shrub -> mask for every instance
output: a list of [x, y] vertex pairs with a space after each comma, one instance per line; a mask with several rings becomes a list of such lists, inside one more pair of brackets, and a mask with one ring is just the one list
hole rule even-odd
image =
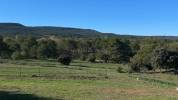
[[129, 72], [140, 72], [141, 70], [142, 65], [143, 65], [141, 61], [135, 58], [132, 58], [129, 65], [130, 65], [130, 69]]
[[15, 52], [11, 55], [11, 57], [14, 61], [15, 60], [21, 59], [21, 55], [20, 52], [17, 51]]
[[89, 57], [88, 61], [94, 63], [96, 60], [96, 56], [94, 54], [90, 54], [92, 55], [89, 55]]
[[85, 61], [87, 60], [87, 56], [85, 55], [81, 55], [80, 58], [80, 60]]
[[58, 62], [59, 62], [64, 65], [70, 65], [70, 64], [72, 60], [72, 58], [70, 54], [64, 53], [65, 54], [61, 54], [58, 58]]
[[119, 66], [117, 69], [117, 72], [120, 73], [124, 73], [123, 68]]
[[136, 72], [140, 72], [141, 71], [140, 67], [135, 64], [134, 64], [132, 65], [131, 66], [129, 72], [130, 73]]
[[153, 70], [153, 68], [150, 63], [142, 63], [141, 61], [134, 59], [132, 59], [130, 63], [130, 68], [129, 72], [145, 72], [149, 70]]
[[104, 60], [105, 63], [108, 63], [110, 57], [109, 54], [101, 54], [101, 58], [100, 56], [101, 60]]

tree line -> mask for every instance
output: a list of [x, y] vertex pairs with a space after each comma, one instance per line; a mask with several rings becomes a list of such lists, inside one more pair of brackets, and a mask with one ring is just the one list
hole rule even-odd
[[177, 70], [178, 56], [178, 40], [165, 39], [161, 39], [152, 37], [146, 38], [121, 38], [117, 37], [103, 38], [66, 38], [54, 37], [54, 36], [38, 38], [29, 36], [25, 37], [20, 36], [10, 37], [4, 37], [0, 36], [0, 59], [11, 59], [15, 60], [24, 59], [58, 59], [58, 61], [64, 61], [64, 62], [68, 59], [67, 63], [63, 64], [69, 64], [72, 59], [77, 59], [85, 61], [94, 62], [106, 63], [110, 63], [129, 64], [131, 72], [142, 72], [151, 70], [155, 71], [159, 69], [161, 71], [162, 69], [167, 70]]

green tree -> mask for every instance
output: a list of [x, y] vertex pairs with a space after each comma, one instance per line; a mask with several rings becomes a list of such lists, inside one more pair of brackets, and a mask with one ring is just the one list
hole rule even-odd
[[118, 39], [115, 39], [113, 43], [111, 45], [111, 55], [110, 53], [111, 57], [111, 60], [116, 63], [128, 63], [132, 54], [132, 53], [131, 49], [129, 45], [123, 42]]
[[0, 37], [0, 58], [10, 58], [10, 51], [8, 45], [3, 41], [3, 37], [1, 35]]
[[165, 49], [157, 49], [153, 52], [153, 56], [154, 55], [152, 59], [153, 65], [154, 66], [158, 67], [160, 69], [166, 69], [167, 70], [172, 68], [176, 69], [178, 62], [177, 63], [178, 59], [178, 52], [174, 51], [170, 51]]
[[56, 43], [52, 40], [43, 40], [39, 42], [38, 45], [38, 51], [37, 49], [38, 58], [56, 58], [58, 54], [57, 51], [57, 47]]
[[70, 52], [67, 51], [61, 54], [60, 55], [58, 58], [58, 62], [59, 62], [64, 65], [70, 65], [71, 61], [72, 61], [72, 57]]

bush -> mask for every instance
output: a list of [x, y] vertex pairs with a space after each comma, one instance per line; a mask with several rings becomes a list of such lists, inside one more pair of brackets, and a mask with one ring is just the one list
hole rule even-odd
[[141, 70], [142, 65], [143, 66], [142, 62], [138, 59], [134, 57], [134, 58], [131, 59], [130, 64], [129, 63], [130, 68], [129, 72], [140, 72]]
[[87, 60], [87, 56], [85, 55], [81, 55], [80, 58], [80, 60], [85, 61]]
[[70, 65], [70, 64], [72, 60], [72, 58], [70, 54], [68, 54], [64, 53], [66, 54], [61, 54], [58, 58], [58, 62], [59, 62], [64, 65]]
[[130, 73], [135, 72], [140, 72], [141, 71], [140, 66], [136, 65], [138, 64], [132, 64], [131, 62], [130, 67], [129, 73], [130, 71]]
[[120, 73], [124, 73], [123, 68], [119, 66], [117, 69], [117, 72]]
[[96, 56], [94, 54], [90, 54], [92, 55], [89, 55], [89, 57], [88, 61], [94, 63], [96, 60]]
[[130, 67], [130, 68], [129, 72], [145, 72], [149, 70], [153, 70], [153, 66], [152, 68], [151, 64], [147, 63], [149, 64], [145, 64], [139, 61], [135, 60], [131, 60]]
[[17, 51], [15, 52], [11, 55], [12, 60], [13, 59], [14, 60], [18, 60], [22, 58], [22, 57], [20, 53], [20, 52]]
[[101, 60], [102, 60], [106, 63], [108, 63], [110, 57], [109, 54], [101, 54], [101, 58], [100, 56]]

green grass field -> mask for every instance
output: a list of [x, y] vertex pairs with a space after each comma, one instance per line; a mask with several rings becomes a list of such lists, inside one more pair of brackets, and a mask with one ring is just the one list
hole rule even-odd
[[95, 64], [84, 62], [79, 61], [75, 61], [69, 66], [65, 66], [61, 65], [55, 61], [51, 60], [32, 60], [10, 61], [7, 60], [0, 64], [0, 100], [178, 100], [178, 91], [176, 91], [176, 87], [178, 87], [178, 76], [173, 75], [169, 74], [159, 74], [161, 73], [153, 74], [137, 74], [119, 73], [116, 71], [119, 65], [124, 68], [127, 69], [127, 65], [110, 64], [106, 64], [96, 63]]

